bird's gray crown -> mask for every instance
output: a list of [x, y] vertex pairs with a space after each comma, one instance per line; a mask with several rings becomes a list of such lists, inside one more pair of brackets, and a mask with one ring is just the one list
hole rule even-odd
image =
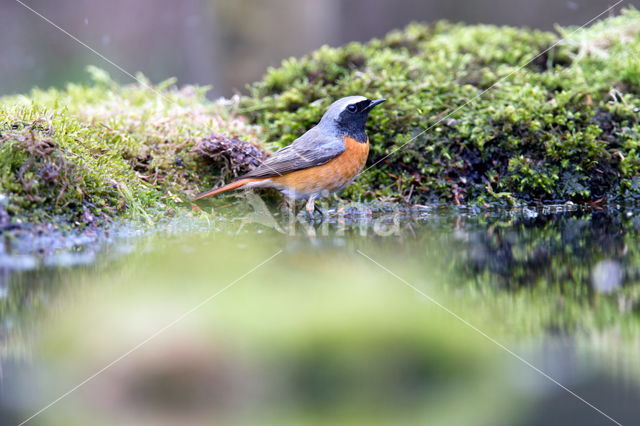
[[367, 98], [360, 96], [347, 96], [349, 97], [344, 97], [332, 103], [321, 119], [321, 123], [326, 122], [332, 123], [339, 120], [341, 114], [349, 105], [363, 101], [367, 101]]

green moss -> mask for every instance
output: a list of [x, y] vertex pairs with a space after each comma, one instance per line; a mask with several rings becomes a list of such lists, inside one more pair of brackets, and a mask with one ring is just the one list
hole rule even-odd
[[[4, 208], [15, 218], [37, 221], [60, 219], [80, 225], [124, 215], [149, 218], [188, 198], [184, 193], [192, 193], [242, 171], [252, 159], [232, 157], [224, 150], [215, 157], [202, 150], [202, 146], [211, 147], [211, 139], [223, 143], [227, 138], [240, 144], [245, 142], [232, 138], [238, 137], [256, 144], [258, 127], [249, 125], [229, 111], [228, 106], [207, 101], [204, 95], [207, 88], [189, 87], [174, 89], [172, 79], [153, 88], [145, 79], [138, 85], [118, 87], [104, 71], [91, 68], [95, 84], [90, 86], [70, 84], [65, 90], [35, 90], [28, 96], [14, 96], [0, 99], [0, 184], [9, 201]], [[264, 153], [258, 148], [253, 148], [256, 154]]]
[[390, 99], [383, 107], [373, 111], [368, 130], [372, 141], [371, 165], [344, 194], [345, 198], [362, 201], [376, 199], [420, 202], [513, 204], [555, 200], [590, 201], [607, 198], [640, 196], [640, 121], [638, 115], [640, 98], [640, 12], [632, 8], [584, 29], [558, 28], [559, 35], [531, 30], [483, 25], [467, 26], [442, 22], [431, 25], [413, 24], [365, 44], [351, 43], [339, 48], [324, 47], [300, 59], [289, 59], [249, 87], [249, 95], [215, 103], [205, 99], [206, 88], [188, 86], [178, 90], [171, 79], [153, 87], [142, 75], [140, 85], [117, 86], [104, 71], [90, 67], [93, 85], [70, 85], [63, 90], [34, 90], [27, 96], [0, 97], [0, 218], [6, 210], [15, 220], [49, 221], [59, 217], [80, 225], [123, 215], [150, 218], [188, 200], [189, 195], [246, 171], [265, 155], [265, 141], [284, 147], [316, 123], [331, 101], [351, 93]]
[[559, 200], [590, 201], [601, 197], [638, 196], [640, 124], [638, 113], [640, 97], [640, 12], [628, 8], [620, 16], [608, 18], [586, 29], [558, 28], [559, 34], [485, 25], [467, 26], [442, 22], [431, 26], [416, 24], [365, 44], [353, 43], [338, 48], [324, 47], [300, 59], [288, 59], [278, 68], [270, 69], [263, 79], [249, 87], [250, 95], [242, 99], [243, 110], [254, 123], [264, 126], [268, 138], [285, 146], [317, 121], [325, 108], [338, 97], [355, 94], [389, 98], [386, 104], [372, 113], [368, 130], [372, 144], [371, 167], [345, 195], [357, 199], [390, 196], [397, 199], [411, 196], [412, 201], [438, 201], [472, 203], [496, 202], [505, 203]]

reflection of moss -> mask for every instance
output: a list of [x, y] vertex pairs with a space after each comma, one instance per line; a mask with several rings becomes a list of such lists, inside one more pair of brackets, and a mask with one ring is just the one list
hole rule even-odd
[[[132, 213], [138, 216], [149, 216], [155, 207], [169, 206], [185, 199], [183, 192], [196, 190], [214, 184], [213, 178], [224, 179], [247, 166], [236, 155], [213, 159], [193, 148], [213, 132], [230, 137], [238, 137], [255, 143], [257, 128], [245, 124], [221, 105], [207, 101], [204, 96], [206, 89], [191, 87], [175, 90], [167, 88], [174, 82], [168, 81], [152, 88], [141, 85], [119, 87], [101, 70], [91, 69], [96, 84], [92, 86], [69, 85], [66, 90], [35, 90], [28, 96], [4, 97], [0, 103], [0, 180], [3, 194], [8, 195], [6, 210], [14, 217], [43, 220], [59, 217], [82, 223], [90, 223], [97, 219]], [[261, 150], [245, 143], [261, 154]]]
[[[390, 98], [383, 108], [374, 111], [369, 127], [373, 151], [371, 165], [415, 137], [414, 141], [359, 178], [360, 183], [346, 194], [355, 198], [379, 195], [405, 196], [411, 193], [415, 201], [448, 199], [458, 202], [560, 200], [589, 200], [607, 196], [639, 194], [638, 181], [633, 179], [640, 171], [637, 148], [640, 137], [640, 124], [637, 113], [640, 97], [640, 13], [632, 8], [617, 17], [608, 18], [584, 30], [560, 29], [560, 37], [567, 37], [556, 46], [559, 36], [550, 33], [484, 25], [468, 26], [440, 23], [430, 26], [416, 24], [366, 44], [352, 43], [340, 48], [324, 47], [303, 58], [286, 60], [279, 68], [270, 69], [263, 80], [250, 86], [250, 96], [243, 99], [244, 110], [255, 122], [266, 127], [269, 138], [287, 144], [315, 122], [331, 100], [351, 93]], [[548, 52], [528, 64], [529, 60], [548, 48]]]
[[[488, 306], [492, 316], [509, 319], [504, 325], [510, 332], [532, 334], [547, 331], [563, 334], [577, 332], [602, 332], [614, 327], [626, 336], [634, 336], [640, 329], [640, 302], [638, 290], [639, 275], [637, 265], [640, 261], [637, 221], [630, 210], [629, 215], [618, 212], [577, 212], [549, 215], [539, 214], [534, 217], [519, 218], [507, 223], [491, 221], [480, 226], [476, 222], [464, 227], [458, 232], [462, 239], [455, 244], [455, 251], [461, 255], [454, 256], [448, 268], [453, 273], [452, 286], [456, 292], [463, 286], [471, 293], [483, 294], [482, 301]], [[610, 294], [599, 292], [593, 283], [594, 267], [603, 260], [616, 262], [623, 272], [623, 279], [615, 285]]]

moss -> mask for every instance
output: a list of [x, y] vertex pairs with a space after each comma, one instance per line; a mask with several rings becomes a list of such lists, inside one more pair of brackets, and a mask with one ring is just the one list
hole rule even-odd
[[410, 24], [405, 30], [392, 32], [380, 40], [375, 39], [365, 44], [353, 43], [338, 48], [324, 47], [300, 59], [288, 59], [278, 68], [269, 69], [264, 78], [249, 87], [250, 95], [242, 99], [242, 109], [254, 123], [264, 126], [267, 138], [285, 146], [316, 122], [331, 101], [344, 95], [359, 94], [390, 99], [382, 108], [373, 111], [368, 130], [372, 144], [371, 167], [358, 178], [357, 184], [345, 193], [348, 198], [371, 199], [375, 197], [410, 198], [415, 202], [438, 201], [481, 204], [487, 202], [508, 203], [564, 200], [583, 201], [638, 195], [640, 124], [638, 113], [640, 100], [640, 12], [628, 8], [619, 16], [608, 18], [585, 29], [558, 28], [559, 34], [504, 27], [482, 25], [468, 26], [441, 22], [434, 25]]
[[510, 204], [565, 200], [592, 202], [605, 198], [639, 197], [640, 88], [640, 13], [632, 8], [584, 29], [558, 28], [558, 34], [514, 28], [483, 25], [467, 26], [442, 22], [432, 25], [414, 24], [364, 44], [350, 43], [340, 48], [323, 47], [303, 58], [286, 60], [281, 67], [270, 69], [262, 80], [251, 85], [247, 96], [213, 102], [205, 99], [206, 87], [175, 88], [173, 79], [153, 86], [141, 75], [139, 85], [118, 86], [102, 69], [90, 68], [93, 85], [69, 84], [65, 89], [33, 90], [30, 94], [0, 98], [0, 220], [52, 221], [58, 218], [79, 226], [126, 215], [151, 219], [187, 200], [189, 195], [248, 170], [266, 155], [266, 141], [283, 147], [316, 123], [331, 101], [346, 95], [359, 94], [390, 99], [383, 108], [373, 111], [368, 130], [373, 144], [369, 167], [343, 195], [359, 202], [374, 199], [465, 204]]
[[[185, 194], [213, 184], [215, 180], [231, 178], [237, 171], [254, 165], [251, 155], [263, 155], [264, 151], [257, 146], [258, 127], [248, 125], [232, 111], [229, 104], [209, 102], [205, 97], [206, 88], [188, 86], [179, 90], [173, 87], [172, 79], [153, 88], [145, 79], [141, 84], [121, 87], [115, 84], [104, 71], [91, 68], [95, 84], [88, 86], [71, 84], [64, 90], [33, 90], [30, 95], [8, 97], [0, 99], [0, 183], [7, 200], [4, 207], [12, 217], [32, 221], [47, 221], [63, 219], [63, 223], [87, 224], [125, 215], [149, 218], [188, 198]], [[213, 132], [219, 142], [227, 139], [253, 149], [243, 157], [222, 155], [213, 158], [197, 148], [210, 139]]]

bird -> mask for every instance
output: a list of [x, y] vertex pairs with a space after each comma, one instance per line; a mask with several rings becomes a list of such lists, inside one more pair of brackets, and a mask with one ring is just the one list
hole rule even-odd
[[241, 188], [276, 188], [289, 198], [307, 200], [305, 208], [311, 217], [317, 208], [315, 202], [318, 198], [339, 192], [351, 183], [364, 167], [369, 153], [369, 139], [365, 130], [365, 124], [371, 110], [387, 100], [383, 98], [371, 100], [363, 96], [346, 96], [332, 103], [317, 124], [287, 146], [279, 150], [254, 169], [222, 187], [203, 192], [193, 198], [197, 200]]

